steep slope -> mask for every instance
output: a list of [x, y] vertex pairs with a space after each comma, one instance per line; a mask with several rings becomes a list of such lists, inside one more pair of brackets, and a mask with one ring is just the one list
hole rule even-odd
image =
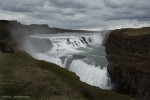
[[147, 28], [135, 29], [124, 29], [116, 30], [112, 31], [105, 45], [106, 46], [106, 50], [107, 56], [109, 63], [108, 67], [108, 71], [111, 77], [112, 82], [116, 83], [117, 88], [122, 92], [134, 97], [138, 100], [150, 100], [150, 55], [150, 29], [148, 26]]
[[131, 100], [131, 99], [125, 96], [121, 95], [108, 91], [99, 89], [100, 88], [93, 87], [79, 81], [79, 79], [75, 74], [70, 72], [65, 69], [61, 68], [54, 64], [48, 63], [43, 61], [39, 61], [34, 59], [27, 54], [19, 50], [15, 50], [15, 54], [7, 54], [0, 52], [0, 93], [1, 99], [15, 98], [16, 95], [16, 98], [27, 98], [30, 100], [59, 100], [60, 98], [63, 100], [87, 100], [85, 99], [94, 100]]

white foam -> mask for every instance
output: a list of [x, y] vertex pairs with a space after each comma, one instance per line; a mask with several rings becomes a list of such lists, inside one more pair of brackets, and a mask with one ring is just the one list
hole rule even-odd
[[75, 72], [77, 76], [79, 76], [81, 81], [85, 82], [93, 86], [95, 86], [99, 87], [103, 89], [110, 89], [112, 88], [111, 84], [107, 83], [109, 82], [109, 78], [107, 76], [107, 69], [106, 67], [102, 69], [100, 69], [100, 66], [95, 67], [94, 65], [89, 65], [85, 63], [81, 60], [75, 60], [71, 63], [70, 67], [70, 71]]
[[[57, 39], [51, 39], [53, 47], [51, 51], [52, 52], [58, 52], [65, 53], [72, 52], [76, 52], [76, 53], [81, 51], [79, 51], [75, 49], [82, 47], [86, 47], [83, 45], [81, 46], [80, 44], [82, 43], [78, 41], [80, 40], [73, 38], [75, 39], [70, 39], [70, 43], [67, 42], [67, 39], [63, 38], [65, 39], [61, 39], [55, 40]], [[74, 42], [79, 43], [78, 45], [74, 44], [76, 43]]]

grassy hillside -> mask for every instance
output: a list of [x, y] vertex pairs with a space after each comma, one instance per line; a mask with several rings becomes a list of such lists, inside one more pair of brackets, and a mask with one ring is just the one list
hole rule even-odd
[[61, 68], [58, 66], [54, 64], [48, 63], [44, 61], [35, 60], [30, 56], [24, 52], [23, 52], [19, 50], [15, 50], [16, 54], [8, 54], [0, 52], [0, 94], [1, 98], [0, 100], [12, 100], [8, 99], [16, 96], [22, 100], [21, 98], [25, 98], [28, 100], [80, 100], [87, 100], [85, 99], [94, 100], [131, 100], [131, 99], [125, 96], [108, 91], [99, 89], [100, 88], [93, 87], [79, 81], [79, 79], [74, 73], [70, 72], [65, 69]]

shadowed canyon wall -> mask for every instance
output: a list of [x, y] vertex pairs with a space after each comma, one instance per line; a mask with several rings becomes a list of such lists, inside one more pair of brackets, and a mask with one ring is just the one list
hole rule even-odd
[[107, 41], [105, 45], [106, 47], [107, 58], [109, 62], [108, 67], [108, 71], [110, 75], [111, 79], [111, 81], [115, 83], [116, 84], [116, 88], [121, 92], [129, 95], [136, 98], [138, 100], [150, 100], [150, 28], [146, 27], [145, 28], [137, 29], [125, 29], [115, 30], [111, 32]]

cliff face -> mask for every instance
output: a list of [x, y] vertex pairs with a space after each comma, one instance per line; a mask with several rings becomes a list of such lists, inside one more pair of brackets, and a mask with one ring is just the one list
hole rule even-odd
[[127, 94], [134, 97], [138, 100], [150, 100], [150, 28], [142, 28], [140, 29], [127, 29], [115, 30], [111, 32], [107, 41], [105, 45], [106, 46], [106, 50], [107, 56], [109, 62], [108, 67], [108, 71], [110, 75], [112, 82], [114, 82], [116, 85], [118, 90], [123, 93]]

